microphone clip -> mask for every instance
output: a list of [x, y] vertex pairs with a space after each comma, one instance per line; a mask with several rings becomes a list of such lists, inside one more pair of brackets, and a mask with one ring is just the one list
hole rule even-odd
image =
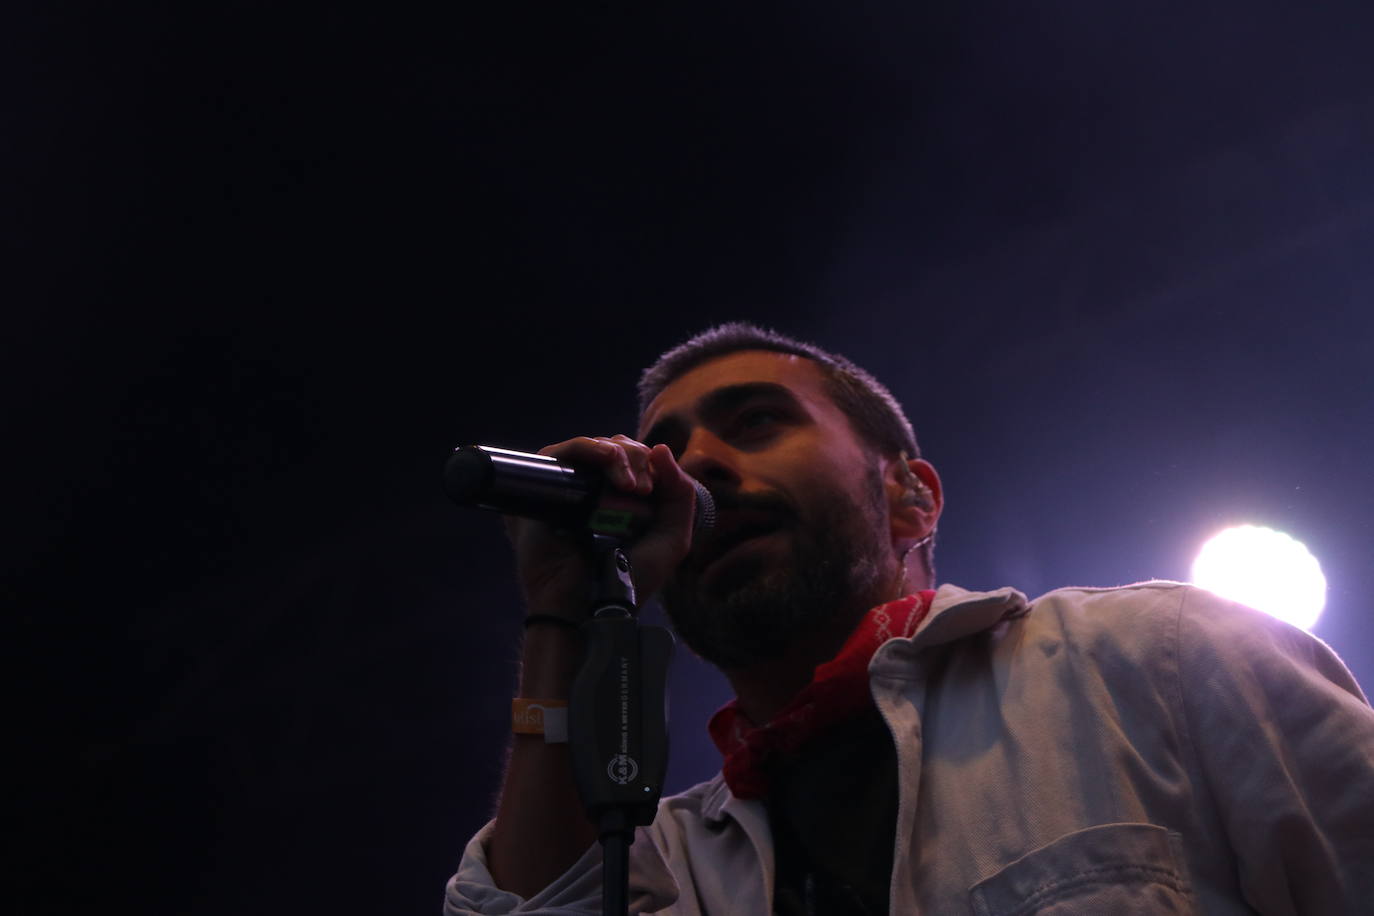
[[597, 562], [597, 591], [592, 617], [583, 624], [587, 642], [583, 663], [574, 681], [569, 706], [569, 741], [575, 778], [588, 814], [605, 840], [609, 834], [620, 837], [626, 845], [633, 840], [633, 826], [650, 824], [654, 820], [666, 773], [667, 737], [665, 708], [666, 672], [674, 644], [672, 636], [662, 627], [640, 625], [635, 616], [635, 595], [630, 562], [618, 538], [593, 534], [593, 549]]

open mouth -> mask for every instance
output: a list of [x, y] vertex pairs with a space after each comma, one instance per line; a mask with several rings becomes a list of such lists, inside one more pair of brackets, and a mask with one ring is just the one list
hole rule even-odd
[[783, 527], [784, 519], [775, 513], [752, 510], [739, 510], [723, 512], [697, 563], [698, 570], [704, 570], [742, 544], [778, 531]]

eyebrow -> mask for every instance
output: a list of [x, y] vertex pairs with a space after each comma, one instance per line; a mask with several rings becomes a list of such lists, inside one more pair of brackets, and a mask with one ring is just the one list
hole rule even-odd
[[[774, 382], [748, 382], [721, 387], [710, 392], [697, 403], [697, 412], [707, 423], [736, 409], [743, 404], [757, 398], [773, 398], [784, 401], [793, 406], [800, 406], [800, 402], [792, 390], [785, 386]], [[679, 414], [671, 414], [656, 422], [649, 430], [642, 441], [649, 446], [662, 442], [667, 442], [676, 435], [684, 435], [688, 425]]]

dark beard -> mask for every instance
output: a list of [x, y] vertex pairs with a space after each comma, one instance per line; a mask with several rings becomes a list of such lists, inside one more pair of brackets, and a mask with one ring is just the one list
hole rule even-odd
[[883, 485], [876, 466], [866, 475], [867, 505], [854, 505], [848, 498], [837, 494], [813, 507], [814, 518], [803, 520], [792, 514], [785, 528], [791, 539], [790, 561], [716, 588], [717, 594], [704, 594], [697, 574], [681, 568], [662, 592], [661, 601], [678, 635], [699, 657], [724, 670], [740, 669], [762, 660], [778, 658], [793, 642], [841, 623], [847, 633], [863, 612], [890, 596], [880, 594], [885, 571], [890, 568], [892, 548], [887, 538]]

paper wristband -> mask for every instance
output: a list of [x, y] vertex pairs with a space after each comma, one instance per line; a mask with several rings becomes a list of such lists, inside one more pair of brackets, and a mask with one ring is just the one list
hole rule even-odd
[[517, 697], [512, 700], [512, 729], [515, 734], [543, 735], [546, 743], [567, 743], [567, 738], [568, 701], [560, 700], [523, 698]]

